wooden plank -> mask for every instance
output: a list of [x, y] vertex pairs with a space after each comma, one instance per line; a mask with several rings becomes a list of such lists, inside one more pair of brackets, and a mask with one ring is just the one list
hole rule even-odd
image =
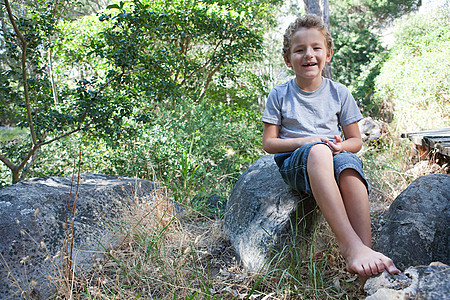
[[405, 133], [408, 135], [422, 135], [433, 136], [449, 136], [450, 134], [450, 127], [445, 127], [447, 128], [442, 128], [438, 129], [421, 131], [415, 132]]
[[448, 143], [443, 143], [437, 144], [436, 149], [442, 154], [450, 157], [450, 142]]
[[443, 138], [450, 137], [450, 127], [446, 127], [448, 128], [444, 128], [433, 130], [429, 130], [416, 132], [404, 133], [403, 132], [401, 136], [404, 138], [409, 138], [414, 144], [419, 145], [426, 145], [428, 144], [424, 143], [424, 138]]
[[429, 147], [436, 148], [437, 145], [440, 144], [446, 143], [450, 143], [450, 137], [424, 137], [424, 139], [426, 143]]
[[415, 132], [405, 133], [401, 134], [402, 138], [406, 138], [410, 139], [413, 143], [417, 145], [420, 155], [420, 159], [423, 159], [427, 156], [431, 149], [436, 149], [434, 150], [450, 159], [450, 127], [446, 127], [448, 128], [443, 128], [434, 130], [430, 130]]

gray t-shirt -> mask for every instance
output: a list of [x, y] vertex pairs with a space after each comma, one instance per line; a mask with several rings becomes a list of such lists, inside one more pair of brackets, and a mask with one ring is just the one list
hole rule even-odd
[[342, 84], [324, 78], [319, 88], [312, 92], [307, 92], [300, 89], [293, 79], [272, 89], [269, 94], [261, 121], [270, 124], [280, 125], [279, 136], [281, 138], [309, 137], [314, 136], [326, 137], [333, 140], [335, 135], [340, 135], [341, 131], [339, 126], [345, 126], [362, 119], [362, 115], [353, 97], [348, 89]]

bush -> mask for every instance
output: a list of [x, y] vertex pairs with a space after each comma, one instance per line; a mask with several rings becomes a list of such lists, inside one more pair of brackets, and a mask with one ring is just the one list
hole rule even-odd
[[200, 191], [204, 193], [215, 193], [223, 196], [229, 191], [242, 172], [262, 154], [261, 138], [262, 132], [258, 114], [237, 106], [221, 104], [212, 105], [206, 100], [199, 103], [183, 101], [171, 108], [166, 106], [149, 117], [150, 122], [145, 124], [128, 124], [134, 128], [135, 134], [118, 141], [90, 137], [87, 133], [74, 135], [58, 141], [41, 149], [37, 160], [29, 173], [30, 177], [47, 176], [65, 176], [77, 170], [80, 147], [82, 152], [81, 163], [81, 171], [108, 174], [116, 174], [153, 180], [160, 180], [170, 189], [177, 200], [187, 200]]
[[386, 107], [393, 107], [394, 120], [397, 131], [406, 132], [450, 126], [450, 97], [448, 92], [450, 88], [449, 80], [450, 74], [450, 33], [449, 8], [425, 15], [419, 14], [410, 16], [401, 23], [397, 23], [396, 41], [389, 57], [380, 70], [380, 74], [376, 79], [376, 86], [375, 101]]
[[148, 154], [158, 178], [162, 178], [174, 192], [184, 194], [177, 197], [189, 197], [191, 187], [196, 186], [195, 190], [201, 190], [222, 194], [230, 190], [232, 186], [242, 172], [262, 154], [261, 143], [262, 128], [259, 122], [259, 115], [235, 105], [218, 104], [213, 106], [207, 100], [200, 103], [181, 103], [172, 110], [163, 109], [151, 125], [147, 125], [143, 138], [152, 147]]

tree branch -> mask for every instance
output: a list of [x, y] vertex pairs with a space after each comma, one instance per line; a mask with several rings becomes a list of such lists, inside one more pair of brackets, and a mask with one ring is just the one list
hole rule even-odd
[[0, 161], [2, 161], [9, 169], [13, 170], [14, 166], [15, 167], [13, 163], [8, 159], [4, 156], [0, 154]]
[[35, 153], [39, 148], [41, 146], [37, 145], [34, 145], [30, 150], [27, 155], [25, 159], [23, 159], [22, 163], [13, 167], [19, 170], [23, 169], [26, 164], [29, 160]]
[[205, 93], [208, 88], [208, 87], [212, 80], [213, 75], [217, 72], [222, 65], [222, 63], [218, 63], [215, 68], [209, 73], [205, 81], [203, 88], [199, 97], [198, 100], [202, 98], [203, 97]]
[[30, 131], [32, 139], [33, 145], [37, 145], [37, 140], [31, 113], [31, 107], [29, 99], [29, 95], [27, 79], [26, 64], [26, 60], [27, 42], [26, 40], [20, 31], [14, 19], [10, 5], [9, 0], [5, 0], [5, 4], [8, 14], [10, 20], [15, 32], [22, 44], [21, 49], [22, 47], [22, 53], [21, 57], [22, 63], [22, 77], [24, 88], [24, 94], [26, 102], [27, 114], [28, 115]]
[[[183, 86], [189, 78], [190, 79], [193, 75], [194, 77], [195, 73], [206, 68], [211, 62], [215, 56], [213, 54], [202, 66], [192, 71], [188, 76], [184, 78], [180, 85]], [[223, 45], [223, 40], [221, 40], [216, 46], [212, 52], [213, 53], [216, 53], [218, 48]]]
[[31, 157], [31, 161], [30, 159], [23, 169], [20, 176], [19, 181], [25, 179], [26, 176], [29, 170], [29, 169], [34, 163], [37, 157], [37, 153], [39, 149], [38, 147]]
[[56, 141], [73, 134], [81, 130], [81, 127], [77, 127], [77, 128], [71, 131], [59, 136], [52, 139], [48, 141], [38, 144], [39, 147], [41, 147], [45, 145], [49, 144]]
[[[56, 85], [54, 77], [53, 64], [52, 53], [51, 46], [48, 50], [48, 57], [49, 69], [51, 86], [54, 102], [55, 105], [57, 105], [58, 101], [58, 94], [56, 89]], [[51, 39], [50, 35], [48, 38]]]

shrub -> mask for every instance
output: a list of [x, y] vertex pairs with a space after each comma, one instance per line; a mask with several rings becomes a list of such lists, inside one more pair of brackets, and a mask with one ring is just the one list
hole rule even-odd
[[30, 172], [30, 177], [47, 176], [64, 176], [71, 173], [78, 159], [80, 148], [82, 152], [81, 167], [82, 172], [92, 172], [106, 174], [116, 174], [153, 180], [160, 180], [171, 189], [173, 195], [180, 201], [190, 199], [196, 192], [226, 194], [243, 171], [262, 154], [261, 138], [262, 132], [258, 114], [237, 106], [221, 104], [212, 105], [206, 100], [199, 103], [182, 101], [171, 109], [167, 107], [153, 113], [148, 124], [128, 124], [134, 128], [134, 134], [118, 141], [98, 138], [94, 139], [85, 133], [73, 135], [42, 148], [39, 156]]
[[450, 32], [449, 11], [448, 7], [426, 15], [422, 14], [412, 15], [407, 18], [401, 23], [397, 23], [396, 41], [389, 58], [384, 64], [376, 81], [376, 89], [375, 100], [385, 106], [393, 106], [394, 120], [397, 131], [413, 131], [450, 126], [450, 97], [448, 92], [450, 88], [449, 80], [450, 74]]

